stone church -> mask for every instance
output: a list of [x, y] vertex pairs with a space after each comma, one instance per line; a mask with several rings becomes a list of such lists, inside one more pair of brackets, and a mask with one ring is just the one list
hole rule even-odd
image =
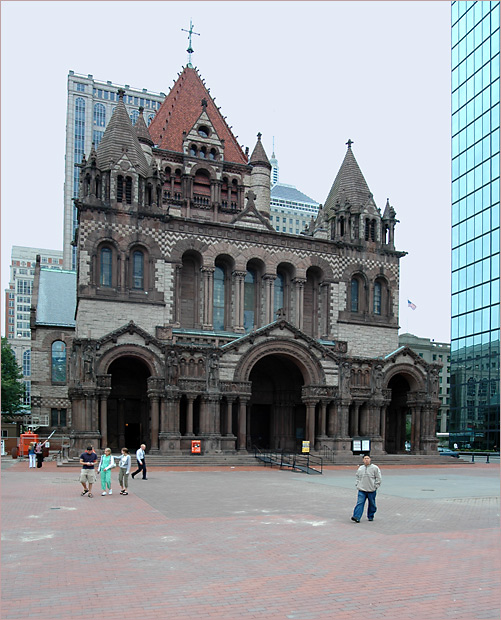
[[277, 232], [270, 224], [270, 164], [258, 133], [253, 153], [243, 152], [196, 68], [186, 65], [148, 128], [141, 109], [134, 127], [123, 104], [123, 93], [98, 148], [89, 152], [80, 165], [80, 194], [76, 203], [78, 226], [74, 241], [78, 252], [77, 272], [48, 272], [37, 265], [32, 309], [33, 413], [50, 415], [51, 425], [70, 436], [74, 454], [90, 443], [99, 448], [134, 449], [143, 441], [150, 453], [173, 454], [190, 453], [192, 439], [201, 441], [203, 453], [249, 451], [255, 448], [296, 452], [307, 439], [313, 451], [333, 450], [334, 454], [350, 451], [353, 438], [370, 439], [372, 453], [403, 453], [408, 439], [412, 453], [436, 453], [435, 433], [439, 366], [428, 364], [408, 348], [398, 346], [399, 260], [406, 254], [395, 248], [396, 213], [388, 201], [381, 214], [355, 158], [351, 141], [319, 215], [300, 236]]

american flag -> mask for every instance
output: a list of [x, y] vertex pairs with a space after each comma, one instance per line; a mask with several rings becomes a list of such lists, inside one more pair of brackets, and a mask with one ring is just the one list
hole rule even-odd
[[408, 307], [409, 307], [413, 310], [415, 310], [417, 306], [412, 302], [413, 301], [408, 300]]

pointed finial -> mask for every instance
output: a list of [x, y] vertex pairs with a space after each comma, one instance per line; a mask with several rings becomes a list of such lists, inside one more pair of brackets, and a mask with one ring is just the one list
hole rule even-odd
[[258, 140], [260, 141], [262, 136], [262, 135], [260, 131], [257, 135]]
[[354, 142], [350, 139], [349, 139], [346, 144], [347, 145], [350, 150], [351, 148], [351, 146]]
[[123, 101], [123, 99], [125, 95], [125, 90], [121, 88], [119, 88], [117, 92], [118, 92], [119, 100]]
[[206, 99], [204, 97], [201, 102], [201, 105], [204, 110], [205, 112], [208, 104], [208, 103]]
[[182, 31], [190, 33], [188, 34], [189, 44], [188, 49], [186, 50], [188, 54], [188, 62], [187, 66], [191, 68], [192, 68], [191, 59], [191, 54], [195, 52], [194, 51], [192, 47], [192, 35], [194, 34], [200, 36], [200, 34], [193, 31], [193, 26], [191, 18], [190, 19], [190, 28], [189, 30], [183, 29], [181, 29]]

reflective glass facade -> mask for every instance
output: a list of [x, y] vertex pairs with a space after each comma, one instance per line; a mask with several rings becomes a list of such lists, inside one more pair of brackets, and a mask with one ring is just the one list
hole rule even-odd
[[459, 1], [451, 4], [452, 21], [452, 229], [451, 372], [450, 443], [462, 448], [499, 449], [499, 352], [500, 315], [499, 270], [500, 263], [499, 188], [500, 163], [499, 158], [500, 111], [499, 82], [499, 22], [499, 2], [473, 2]]

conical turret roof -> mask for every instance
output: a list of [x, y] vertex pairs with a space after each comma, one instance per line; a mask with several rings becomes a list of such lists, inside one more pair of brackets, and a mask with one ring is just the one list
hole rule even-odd
[[154, 144], [145, 122], [143, 112], [144, 108], [140, 107], [139, 110], [139, 115], [134, 127], [137, 136], [140, 143], [144, 143], [150, 146]]
[[326, 215], [335, 209], [337, 203], [342, 204], [347, 200], [352, 207], [359, 208], [365, 206], [372, 197], [372, 194], [362, 173], [356, 160], [351, 147], [351, 141], [349, 141], [347, 151], [344, 159], [325, 202], [324, 208]]
[[102, 139], [97, 149], [97, 161], [99, 168], [103, 170], [111, 167], [119, 161], [125, 153], [138, 172], [144, 176], [148, 173], [149, 167], [124, 103], [123, 98], [124, 91], [119, 90], [119, 101], [105, 131]]
[[247, 164], [247, 159], [244, 153], [203, 83], [197, 71], [191, 67], [185, 67], [150, 124], [149, 131], [155, 145], [162, 149], [178, 152], [183, 152], [183, 132], [189, 133], [200, 116], [201, 101], [205, 99], [207, 103], [206, 111], [212, 124], [220, 139], [225, 141], [225, 152], [224, 157], [226, 161]]
[[270, 169], [271, 169], [271, 165], [269, 161], [261, 141], [261, 133], [257, 134], [258, 139], [249, 161], [250, 164], [255, 165], [264, 165]]

